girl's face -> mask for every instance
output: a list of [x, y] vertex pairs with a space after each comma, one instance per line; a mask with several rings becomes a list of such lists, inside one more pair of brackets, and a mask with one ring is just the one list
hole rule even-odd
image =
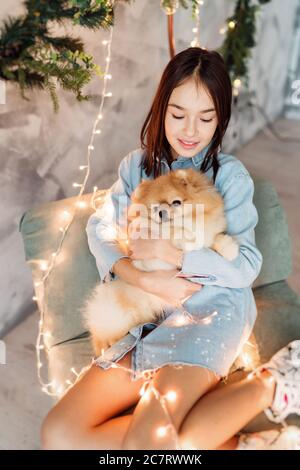
[[[166, 137], [171, 147], [171, 152], [174, 160], [180, 155], [189, 158], [193, 157], [209, 144], [214, 134], [217, 127], [217, 117], [213, 102], [210, 96], [203, 86], [197, 87], [193, 79], [191, 79], [184, 84], [173, 89], [169, 100], [165, 118], [165, 131]], [[184, 145], [183, 141], [187, 143], [191, 142], [193, 145]]]

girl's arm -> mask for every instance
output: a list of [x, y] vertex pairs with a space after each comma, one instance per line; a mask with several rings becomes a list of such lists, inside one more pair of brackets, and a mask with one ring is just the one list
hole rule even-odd
[[249, 173], [245, 169], [228, 179], [224, 186], [223, 194], [227, 223], [227, 233], [235, 237], [239, 245], [239, 255], [232, 261], [227, 260], [215, 251], [209, 248], [204, 248], [183, 253], [182, 260], [182, 269], [179, 271], [178, 276], [183, 276], [196, 282], [200, 282], [204, 285], [215, 285], [232, 288], [243, 288], [251, 286], [259, 274], [262, 264], [262, 255], [255, 244], [255, 234], [254, 229], [258, 221], [258, 216], [257, 211], [253, 203], [254, 185], [253, 181]]
[[95, 258], [101, 281], [106, 283], [117, 277], [112, 271], [112, 267], [119, 259], [124, 258], [131, 259], [122, 249], [116, 238], [116, 234], [113, 229], [118, 223], [122, 227], [126, 223], [125, 212], [130, 203], [130, 196], [133, 190], [130, 183], [130, 158], [131, 154], [128, 154], [121, 162], [118, 169], [118, 179], [111, 187], [106, 194], [105, 200], [102, 206], [96, 212], [92, 214], [88, 220], [86, 228], [89, 248]]

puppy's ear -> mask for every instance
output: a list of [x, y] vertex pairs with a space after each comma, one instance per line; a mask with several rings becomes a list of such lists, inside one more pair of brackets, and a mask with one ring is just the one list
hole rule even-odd
[[188, 185], [189, 175], [187, 171], [182, 169], [180, 169], [173, 172], [175, 179], [176, 177], [177, 182], [184, 186], [186, 186]]

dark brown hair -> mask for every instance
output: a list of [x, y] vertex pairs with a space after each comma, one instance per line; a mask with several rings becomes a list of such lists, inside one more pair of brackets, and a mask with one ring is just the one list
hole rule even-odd
[[154, 178], [160, 175], [161, 159], [165, 155], [170, 168], [173, 159], [169, 143], [166, 138], [164, 125], [167, 106], [173, 89], [181, 85], [189, 79], [194, 78], [196, 83], [205, 86], [213, 101], [216, 110], [218, 125], [210, 143], [210, 146], [199, 170], [205, 172], [213, 166], [213, 179], [214, 183], [219, 166], [217, 155], [221, 147], [223, 137], [226, 131], [231, 115], [232, 87], [230, 78], [221, 55], [215, 51], [211, 51], [197, 47], [190, 47], [175, 55], [168, 63], [163, 73], [150, 110], [143, 125], [140, 135], [141, 148], [145, 150], [142, 162], [142, 166], [148, 176], [154, 173]]

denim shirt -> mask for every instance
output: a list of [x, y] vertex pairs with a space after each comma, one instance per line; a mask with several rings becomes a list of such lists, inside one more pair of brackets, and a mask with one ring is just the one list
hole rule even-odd
[[[223, 198], [227, 225], [226, 233], [235, 237], [239, 245], [239, 254], [232, 262], [226, 259], [211, 248], [204, 248], [183, 253], [181, 273], [188, 279], [202, 284], [235, 289], [250, 288], [260, 272], [262, 264], [262, 255], [255, 243], [255, 227], [258, 221], [258, 213], [253, 203], [254, 183], [248, 171], [240, 160], [231, 155], [218, 152], [218, 158], [220, 166], [216, 177], [215, 186]], [[143, 179], [153, 179], [153, 176], [148, 177], [140, 165], [144, 151], [139, 147], [124, 157], [120, 163], [118, 170], [118, 178], [107, 193], [105, 200], [101, 208], [91, 215], [87, 223], [86, 229], [90, 251], [94, 255], [99, 273], [101, 282], [108, 282], [119, 277], [111, 271], [114, 263], [121, 258], [125, 257], [129, 258], [121, 249], [117, 241], [109, 233], [108, 228], [113, 221], [121, 224], [121, 220], [117, 220], [116, 214], [122, 212], [130, 203], [130, 197], [133, 191]], [[191, 158], [180, 156], [171, 163], [171, 170], [193, 168], [198, 171], [209, 147], [208, 146]], [[161, 159], [162, 174], [171, 171], [167, 162], [165, 158]], [[213, 170], [211, 167], [205, 174], [212, 180], [213, 176]]]

